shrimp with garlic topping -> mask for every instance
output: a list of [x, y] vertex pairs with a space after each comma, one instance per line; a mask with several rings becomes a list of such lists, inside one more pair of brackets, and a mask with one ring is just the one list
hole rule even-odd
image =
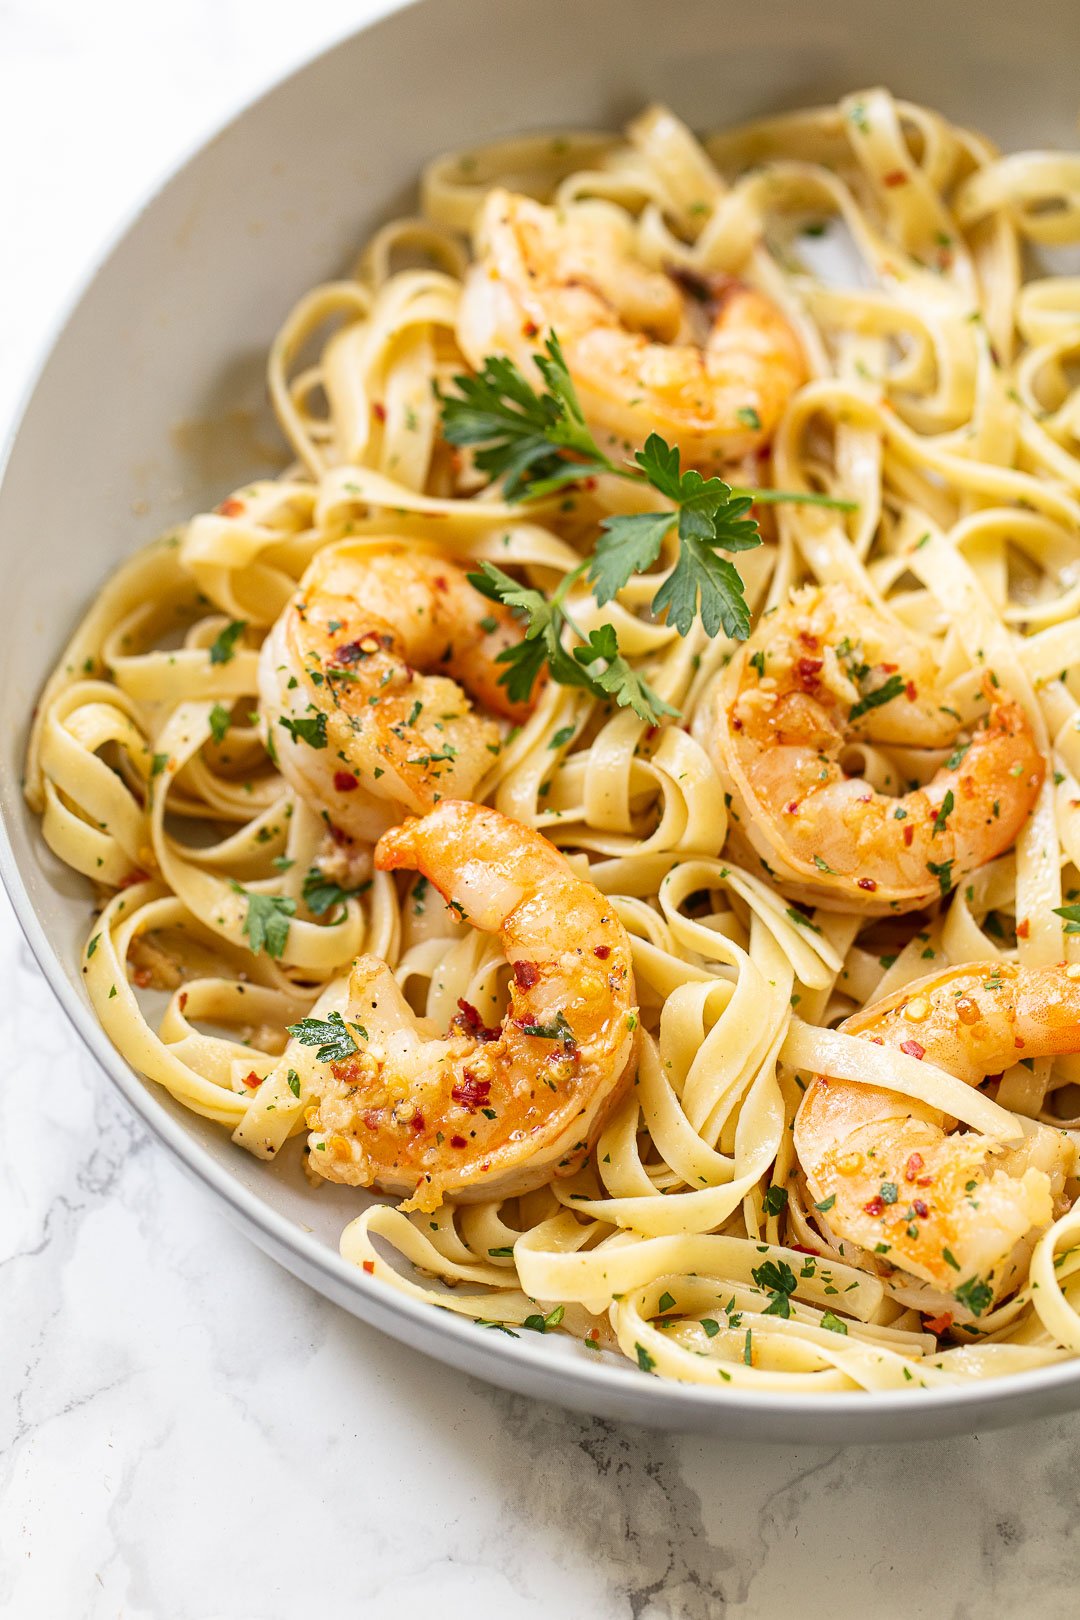
[[388, 539], [380, 544], [346, 542], [321, 549], [262, 647], [259, 669], [260, 705], [271, 751], [290, 785], [338, 831], [358, 841], [373, 841], [405, 812], [423, 813], [444, 797], [470, 797], [498, 754], [502, 735], [495, 718], [519, 723], [531, 706], [509, 700], [498, 655], [521, 640], [522, 631], [509, 610], [476, 592], [459, 564]]
[[500, 1027], [486, 1027], [474, 1007], [464, 1002], [451, 1030], [443, 1035], [413, 1013], [387, 964], [369, 955], [358, 959], [351, 972], [343, 1024], [351, 1051], [321, 1063], [295, 1038], [288, 1057], [305, 1075], [312, 1167], [327, 1179], [410, 1196], [411, 1207], [434, 1210], [444, 1199], [473, 1200], [517, 1195], [577, 1170], [635, 1069], [639, 1019], [629, 940], [612, 904], [589, 882], [576, 876], [561, 853], [539, 833], [489, 808], [444, 800], [431, 813], [384, 834], [375, 851], [380, 870], [416, 870], [431, 881], [464, 922], [500, 936], [512, 969], [509, 1007]]
[[[1076, 1148], [1066, 1132], [1032, 1123], [1019, 1146], [1002, 1148], [976, 1131], [955, 1132], [942, 1112], [916, 1099], [869, 1085], [816, 1075], [803, 1096], [794, 1123], [794, 1144], [812, 1199], [833, 1233], [953, 1297], [959, 1319], [982, 1315], [1015, 1273], [1015, 1265], [1059, 1211], [1066, 1179], [1076, 1172]], [[996, 962], [961, 966], [924, 978], [846, 1020], [840, 1030], [935, 1065], [974, 1087], [1019, 1060], [1080, 1052], [1080, 967], [1019, 967]]]
[[538, 335], [555, 331], [589, 425], [609, 448], [643, 444], [653, 431], [680, 447], [685, 464], [711, 470], [751, 454], [769, 442], [790, 397], [806, 378], [805, 358], [792, 328], [769, 297], [731, 277], [652, 269], [633, 255], [633, 226], [626, 215], [604, 203], [560, 211], [497, 188], [486, 199], [478, 225], [479, 258], [467, 275], [458, 315], [457, 341], [477, 369], [489, 353], [507, 353], [528, 374]]
[[[732, 792], [735, 830], [788, 893], [828, 909], [877, 913], [915, 909], [946, 893], [969, 871], [1001, 854], [1015, 841], [1038, 796], [1046, 768], [1024, 710], [988, 683], [989, 714], [963, 743], [960, 720], [940, 688], [934, 655], [929, 646], [840, 583], [801, 588], [785, 604], [762, 618], [753, 636], [735, 655], [700, 711], [694, 729]], [[844, 751], [862, 742], [953, 751], [928, 784], [893, 798], [843, 770]]]

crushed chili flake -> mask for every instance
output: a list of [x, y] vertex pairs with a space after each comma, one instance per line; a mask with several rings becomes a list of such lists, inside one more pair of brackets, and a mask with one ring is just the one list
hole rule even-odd
[[905, 1169], [905, 1179], [909, 1182], [914, 1181], [924, 1166], [924, 1161], [922, 1157], [919, 1153], [912, 1153], [908, 1159]]
[[914, 829], [909, 822], [903, 829], [903, 841], [906, 847], [910, 847], [913, 841], [914, 833]]
[[611, 947], [607, 945], [599, 945], [593, 948], [593, 953], [599, 960], [607, 960], [611, 953]]
[[916, 1215], [922, 1218], [926, 1218], [929, 1213], [928, 1207], [924, 1200], [916, 1198], [912, 1203], [912, 1208]]
[[380, 402], [376, 401], [373, 405], [373, 414], [380, 423], [385, 423], [386, 419], [386, 410], [384, 405]]
[[492, 1082], [479, 1080], [466, 1070], [461, 1080], [452, 1088], [451, 1097], [473, 1112], [487, 1102]]
[[457, 1003], [459, 1011], [452, 1022], [466, 1034], [481, 1042], [489, 1042], [498, 1039], [501, 1032], [500, 1028], [485, 1025], [478, 1010], [463, 998], [459, 998]]
[[370, 1275], [374, 1273], [374, 1261], [370, 1260], [364, 1260], [362, 1263], [362, 1268], [364, 1272]]
[[883, 176], [883, 184], [890, 189], [909, 183], [909, 177], [905, 171], [898, 169], [889, 172]]
[[858, 879], [858, 888], [871, 892], [876, 890], [877, 885], [874, 879], [866, 877]]
[[521, 988], [527, 990], [531, 988], [539, 981], [540, 971], [534, 962], [521, 960], [516, 960], [513, 965], [513, 970], [516, 983]]
[[884, 1207], [884, 1202], [880, 1195], [874, 1195], [863, 1207], [865, 1212], [872, 1216], [879, 1216], [883, 1213]]
[[137, 967], [132, 974], [132, 978], [136, 986], [141, 989], [145, 989], [149, 988], [152, 982], [152, 971], [147, 967]]
[[799, 680], [805, 689], [812, 690], [820, 684], [818, 678], [823, 665], [823, 659], [802, 656], [797, 660], [796, 671]]
[[418, 1107], [409, 1123], [411, 1128], [415, 1132], [421, 1132], [425, 1127], [425, 1121], [422, 1113]]
[[247, 1073], [243, 1078], [243, 1083], [253, 1090], [261, 1085], [263, 1077], [252, 1070]]
[[925, 1057], [925, 1048], [918, 1042], [914, 1040], [908, 1040], [900, 1043], [900, 1050], [912, 1057], [921, 1060]]
[[1016, 924], [1016, 934], [1019, 939], [1028, 939], [1030, 932], [1030, 921], [1026, 918]]
[[949, 1311], [937, 1317], [925, 1319], [923, 1324], [927, 1330], [939, 1336], [952, 1326], [953, 1318]]
[[799, 804], [798, 800], [792, 799], [794, 800], [789, 801], [785, 808], [788, 814], [796, 814], [798, 810]]
[[229, 497], [218, 505], [216, 509], [217, 514], [229, 517], [238, 516], [246, 510], [244, 503], [233, 497]]
[[539, 332], [539, 326], [534, 322], [529, 320], [524, 323], [522, 330], [523, 335], [530, 339], [536, 337]]
[[339, 771], [334, 774], [333, 782], [336, 790], [344, 792], [352, 791], [358, 787], [358, 780], [353, 773], [346, 771]]
[[148, 874], [137, 867], [121, 879], [117, 885], [118, 889], [123, 890], [142, 882], [148, 881]]
[[914, 681], [908, 680], [905, 686], [905, 695], [910, 702], [916, 701], [918, 695], [918, 691]]
[[186, 991], [182, 991], [178, 999], [178, 1004], [181, 1014], [185, 1011], [188, 1000], [188, 994]]
[[465, 1138], [459, 1135], [453, 1135], [450, 1139], [450, 1146], [456, 1149], [462, 1149], [466, 1147], [467, 1143]]

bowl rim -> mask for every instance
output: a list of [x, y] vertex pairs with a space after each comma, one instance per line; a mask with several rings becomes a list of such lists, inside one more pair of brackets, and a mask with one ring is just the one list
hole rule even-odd
[[[157, 1098], [156, 1087], [123, 1059], [73, 985], [37, 914], [17, 861], [9, 825], [17, 811], [0, 800], [0, 877], [30, 951], [74, 1032], [149, 1132], [209, 1194], [229, 1208], [244, 1231], [283, 1265], [279, 1250], [290, 1253], [334, 1287], [318, 1291], [336, 1303], [341, 1290], [353, 1297], [359, 1319], [438, 1360], [440, 1339], [465, 1352], [461, 1361], [476, 1361], [479, 1348], [473, 1319], [434, 1308], [364, 1274], [249, 1188], [211, 1154]], [[553, 1358], [537, 1340], [489, 1335], [483, 1349], [506, 1371], [506, 1387], [522, 1387], [512, 1369], [516, 1364], [545, 1382], [545, 1398], [560, 1399], [552, 1380], [572, 1391], [581, 1410], [593, 1410], [590, 1393], [615, 1392], [627, 1403], [670, 1418], [669, 1427], [688, 1427], [687, 1416], [776, 1419], [765, 1438], [777, 1438], [786, 1417], [797, 1430], [803, 1420], [865, 1428], [877, 1419], [1017, 1408], [999, 1422], [1025, 1422], [1024, 1407], [1035, 1401], [1040, 1416], [1050, 1409], [1040, 1397], [1073, 1387], [1072, 1406], [1080, 1406], [1080, 1356], [1049, 1366], [958, 1385], [900, 1390], [806, 1393], [735, 1390], [655, 1378], [637, 1385], [631, 1363]], [[376, 0], [377, 10], [358, 27], [349, 25], [272, 77], [225, 116], [186, 143], [155, 178], [140, 189], [91, 250], [44, 329], [0, 441], [0, 485], [2, 489], [26, 417], [47, 368], [89, 292], [152, 205], [189, 166], [256, 108], [331, 55], [432, 0]]]

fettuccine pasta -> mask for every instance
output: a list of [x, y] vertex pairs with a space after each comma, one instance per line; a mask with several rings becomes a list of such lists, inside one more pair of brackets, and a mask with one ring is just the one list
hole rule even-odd
[[[922, 977], [989, 963], [990, 985], [1080, 959], [1069, 909], [1080, 893], [1080, 278], [1055, 269], [1080, 238], [1080, 156], [1046, 151], [1007, 155], [936, 113], [875, 90], [698, 140], [666, 109], [649, 109], [622, 135], [566, 131], [440, 156], [421, 177], [419, 213], [381, 228], [346, 278], [312, 289], [288, 316], [269, 353], [269, 393], [292, 460], [133, 556], [102, 588], [45, 687], [31, 733], [25, 789], [51, 851], [91, 883], [99, 905], [81, 963], [88, 997], [115, 1046], [134, 1068], [263, 1159], [333, 1145], [313, 1052], [298, 1060], [289, 1026], [339, 1019], [348, 1052], [362, 1046], [347, 977], [357, 959], [387, 964], [411, 1012], [479, 1039], [505, 1015], [512, 984], [503, 937], [471, 927], [426, 878], [370, 859], [379, 832], [452, 796], [488, 806], [557, 846], [632, 959], [633, 1009], [592, 1134], [524, 1191], [358, 1199], [341, 1253], [380, 1284], [509, 1334], [560, 1331], [663, 1377], [729, 1390], [844, 1391], [923, 1388], [1024, 1371], [1080, 1353], [1080, 1220], [1073, 1206], [1080, 1108], [1080, 1037], [1026, 1057], [1021, 1039], [986, 1085], [962, 1083], [912, 1025], [899, 1047], [874, 1043], [879, 1001], [917, 1021]], [[443, 435], [440, 398], [489, 351], [529, 364], [541, 326], [478, 300], [476, 264], [497, 266], [511, 215], [523, 241], [553, 255], [559, 315], [547, 315], [606, 453], [630, 456], [649, 421], [693, 463], [756, 492], [762, 546], [736, 554], [754, 630], [748, 643], [649, 610], [674, 565], [674, 536], [605, 603], [577, 576], [564, 600], [575, 635], [615, 629], [620, 654], [662, 703], [655, 724], [591, 686], [539, 680], [528, 700], [473, 721], [453, 712], [399, 769], [395, 800], [377, 763], [358, 799], [358, 765], [326, 748], [326, 718], [283, 663], [279, 708], [267, 711], [265, 648], [333, 567], [367, 578], [387, 555], [435, 594], [486, 564], [550, 597], [592, 551], [604, 519], [658, 505], [604, 473], [524, 501]], [[1024, 1237], [989, 1283], [906, 1267], [895, 1248], [842, 1227], [831, 1141], [810, 1141], [801, 1106], [819, 1075], [862, 1096], [873, 1086], [952, 1145], [977, 1132], [995, 1164], [1026, 1153]], [[799, 847], [782, 829], [812, 792], [776, 787], [779, 731], [755, 753], [735, 736], [746, 705], [774, 698], [775, 627], [818, 603], [857, 602], [848, 646], [879, 624], [887, 693], [915, 699], [908, 657], [932, 672], [934, 699], [908, 731], [857, 730], [856, 713], [889, 711], [857, 661], [810, 648], [797, 694], [824, 703], [826, 679], [855, 681], [851, 723], [813, 747], [838, 797], [821, 819], [834, 841]], [[613, 370], [629, 330], [631, 354], [712, 344], [750, 392], [712, 436], [663, 378], [632, 386]], [[930, 804], [916, 876], [884, 883], [865, 847], [843, 875], [851, 798], [876, 813], [900, 855], [908, 800]], [[851, 1221], [888, 1220], [901, 1204], [916, 1246], [937, 1190], [921, 1191], [924, 1149], [906, 1183], [877, 1176]], [[360, 641], [335, 655], [341, 685], [388, 659], [383, 686], [421, 674], [448, 689], [464, 644], [432, 674], [410, 654]], [[960, 803], [980, 748], [1003, 780], [1000, 803], [965, 843]], [[755, 372], [692, 305], [715, 297], [733, 320], [770, 323]], [[479, 607], [469, 640], [523, 635], [511, 610]], [[378, 684], [350, 709], [345, 741], [361, 738]], [[718, 421], [733, 383], [710, 370]], [[607, 340], [596, 339], [600, 305], [618, 309]], [[833, 502], [768, 501], [770, 490]]]

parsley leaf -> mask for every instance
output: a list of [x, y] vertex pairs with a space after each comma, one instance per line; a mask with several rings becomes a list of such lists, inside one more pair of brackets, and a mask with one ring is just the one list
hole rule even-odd
[[1052, 908], [1055, 914], [1061, 917], [1066, 922], [1065, 935], [1080, 933], [1080, 904], [1073, 904], [1057, 908]]
[[743, 597], [743, 583], [735, 567], [716, 556], [714, 547], [734, 552], [753, 548], [761, 543], [756, 522], [749, 515], [753, 498], [736, 493], [719, 477], [704, 479], [696, 469], [680, 470], [680, 451], [653, 433], [633, 458], [651, 485], [677, 504], [672, 514], [642, 514], [606, 518], [588, 573], [600, 605], [611, 599], [633, 573], [649, 568], [659, 555], [664, 538], [675, 524], [681, 549], [674, 568], [655, 596], [651, 607], [658, 616], [666, 610], [668, 619], [685, 637], [699, 611], [708, 634], [715, 636], [722, 625], [726, 634], [741, 640], [749, 633], [749, 613]]
[[905, 681], [900, 674], [892, 674], [883, 685], [864, 695], [852, 707], [849, 713], [849, 722], [857, 719], [869, 711], [892, 701], [905, 691]]
[[790, 1296], [797, 1289], [797, 1278], [786, 1262], [765, 1261], [761, 1266], [752, 1269], [751, 1274], [755, 1284], [770, 1294], [770, 1301], [762, 1314], [771, 1314], [786, 1318], [790, 1317]]
[[[357, 1053], [358, 1047], [340, 1012], [332, 1011], [325, 1020], [308, 1017], [293, 1025], [286, 1026], [288, 1033], [305, 1045], [318, 1047], [316, 1054], [317, 1061], [326, 1063], [341, 1061]], [[365, 1040], [367, 1034], [360, 1025], [353, 1025]]]
[[[657, 724], [663, 715], [677, 713], [647, 685], [618, 650], [617, 633], [609, 624], [593, 630], [572, 653], [562, 644], [563, 627], [570, 624], [561, 604], [581, 569], [568, 573], [550, 600], [537, 590], [523, 585], [492, 564], [484, 561], [479, 572], [467, 576], [475, 588], [490, 599], [501, 601], [528, 619], [524, 640], [499, 652], [496, 661], [508, 667], [499, 680], [515, 703], [527, 701], [544, 667], [558, 684], [580, 688], [601, 699], [613, 698], [620, 707], [630, 707], [648, 724]], [[589, 667], [603, 659], [602, 670]]]
[[230, 880], [233, 890], [247, 899], [247, 909], [242, 931], [248, 938], [253, 952], [256, 956], [264, 949], [271, 958], [281, 958], [287, 942], [291, 916], [296, 912], [296, 902], [287, 896], [264, 894], [246, 890], [234, 880]]
[[827, 1310], [823, 1314], [819, 1325], [824, 1329], [847, 1336], [848, 1332], [847, 1324], [832, 1312]]
[[232, 621], [221, 631], [209, 649], [210, 661], [212, 665], [224, 664], [231, 661], [235, 655], [237, 642], [247, 626], [247, 621]]
[[304, 878], [302, 889], [303, 898], [309, 910], [316, 916], [322, 916], [333, 908], [342, 907], [348, 899], [356, 897], [370, 887], [370, 882], [348, 890], [327, 877], [319, 867], [311, 867]]
[[316, 711], [311, 715], [297, 719], [286, 716], [279, 716], [279, 724], [293, 737], [294, 741], [303, 742], [315, 749], [323, 749], [327, 747], [327, 715], [321, 711]]
[[220, 703], [215, 703], [209, 714], [209, 721], [211, 736], [215, 744], [220, 744], [223, 740], [231, 725], [230, 710]]
[[[589, 432], [557, 339], [553, 332], [545, 340], [544, 351], [532, 357], [549, 391], [541, 395], [509, 358], [489, 355], [475, 375], [463, 374], [452, 378], [457, 394], [439, 394], [444, 438], [453, 445], [474, 447], [476, 467], [494, 478], [503, 478], [506, 497], [510, 500], [541, 494], [610, 466]], [[570, 452], [582, 459], [567, 460], [565, 452]]]
[[994, 1289], [989, 1283], [975, 1276], [954, 1289], [954, 1296], [977, 1317], [981, 1315], [993, 1299]]
[[788, 1192], [786, 1188], [772, 1185], [765, 1192], [763, 1202], [766, 1214], [770, 1216], [779, 1215], [785, 1208], [788, 1202]]

